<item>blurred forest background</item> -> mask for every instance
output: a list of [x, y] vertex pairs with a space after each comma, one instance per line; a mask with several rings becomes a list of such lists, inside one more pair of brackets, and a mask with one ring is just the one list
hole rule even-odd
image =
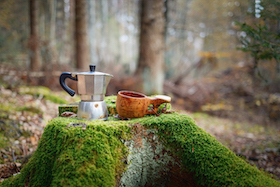
[[[238, 1], [228, 0], [214, 0], [210, 2], [202, 0], [170, 0], [149, 2], [144, 0], [84, 0], [75, 2], [74, 0], [48, 0], [44, 1], [30, 0], [1, 0], [0, 5], [0, 27], [1, 31], [0, 40], [0, 47], [1, 77], [10, 84], [20, 84], [22, 80], [25, 84], [46, 86], [54, 90], [61, 90], [58, 81], [58, 76], [64, 71], [88, 70], [88, 64], [96, 64], [98, 71], [111, 73], [115, 76], [109, 85], [107, 95], [115, 94], [122, 89], [141, 91], [147, 94], [162, 93], [172, 95], [174, 103], [182, 109], [187, 109], [193, 111], [201, 111], [226, 116], [251, 110], [256, 114], [249, 117], [267, 123], [272, 119], [278, 121], [280, 117], [279, 98], [280, 87], [279, 80], [279, 32], [280, 28], [279, 19], [279, 1], [265, 0], [267, 1], [253, 0]], [[75, 83], [69, 82], [70, 86], [75, 87]], [[12, 72], [18, 76], [10, 75]]]
[[[32, 121], [35, 125], [56, 116], [57, 105], [41, 100], [44, 98], [55, 103], [74, 102], [70, 97], [57, 92], [62, 91], [58, 81], [61, 73], [67, 71], [89, 71], [89, 64], [96, 64], [97, 71], [109, 73], [114, 75], [107, 89], [107, 95], [116, 95], [119, 90], [131, 90], [143, 92], [148, 95], [155, 94], [166, 94], [172, 96], [172, 104], [173, 108], [195, 113], [205, 113], [212, 116], [229, 119], [226, 123], [232, 127], [227, 133], [235, 133], [227, 146], [234, 146], [233, 150], [239, 154], [251, 159], [256, 165], [265, 167], [270, 172], [280, 176], [279, 137], [275, 138], [270, 134], [270, 148], [274, 148], [270, 162], [267, 156], [264, 164], [262, 159], [256, 156], [264, 154], [263, 150], [244, 152], [244, 149], [259, 141], [267, 148], [268, 144], [262, 143], [269, 138], [255, 140], [257, 134], [267, 133], [265, 127], [277, 128], [268, 132], [279, 132], [280, 110], [280, 48], [279, 44], [280, 30], [280, 0], [274, 0], [152, 0], [38, 0], [0, 0], [0, 75], [1, 89], [0, 122], [6, 125], [5, 119], [17, 120], [32, 126], [28, 121]], [[257, 124], [257, 132], [240, 134], [240, 122]], [[8, 114], [8, 108], [14, 108], [3, 102], [10, 101], [13, 105], [34, 102], [26, 108], [18, 110], [12, 115]], [[28, 136], [28, 143], [36, 145], [40, 137], [39, 131], [37, 136]], [[9, 151], [2, 149], [3, 160], [14, 160]], [[22, 146], [19, 154], [35, 151], [24, 148], [21, 138], [17, 144]], [[27, 111], [38, 117], [20, 119]], [[224, 131], [212, 132], [217, 136], [225, 136], [225, 130], [230, 127], [223, 127]], [[71, 88], [76, 89], [75, 81], [67, 81]], [[48, 88], [40, 87], [39, 91], [33, 91], [31, 86], [43, 86]], [[233, 142], [237, 136], [242, 138], [237, 146]], [[45, 106], [45, 115], [36, 111]], [[53, 93], [57, 93], [57, 98], [48, 95]], [[41, 130], [34, 127], [33, 133]], [[53, 112], [47, 109], [54, 106]], [[66, 97], [67, 101], [60, 101]], [[247, 144], [243, 148], [240, 144]], [[2, 130], [8, 127], [2, 126]]]

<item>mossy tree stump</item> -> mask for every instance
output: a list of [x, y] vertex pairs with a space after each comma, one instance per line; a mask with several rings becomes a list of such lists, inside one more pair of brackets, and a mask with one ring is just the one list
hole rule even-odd
[[250, 165], [236, 155], [210, 135], [196, 125], [193, 119], [186, 115], [174, 113], [172, 114], [162, 114], [158, 117], [152, 116], [125, 121], [118, 120], [112, 117], [107, 121], [83, 121], [72, 118], [65, 118], [59, 117], [52, 120], [46, 127], [39, 144], [38, 148], [26, 166], [22, 170], [20, 174], [1, 182], [0, 186], [123, 186], [270, 186], [280, 186], [277, 181], [255, 167]]

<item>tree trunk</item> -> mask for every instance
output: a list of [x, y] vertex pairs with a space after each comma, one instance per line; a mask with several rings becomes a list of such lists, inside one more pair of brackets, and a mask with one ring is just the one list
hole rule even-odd
[[38, 0], [31, 0], [29, 1], [30, 11], [30, 32], [29, 47], [31, 52], [30, 57], [30, 70], [33, 71], [39, 71], [41, 67], [40, 57], [39, 38], [39, 34], [38, 15]]
[[55, 0], [50, 0], [50, 14], [51, 18], [50, 21], [50, 42], [49, 46], [50, 50], [50, 59], [52, 64], [56, 64], [58, 59], [57, 60], [56, 47], [56, 11], [57, 1]]
[[56, 37], [59, 39], [60, 39], [61, 44], [58, 48], [58, 58], [57, 56], [58, 63], [65, 63], [66, 59], [65, 51], [66, 47], [65, 48], [67, 41], [67, 30], [66, 32], [67, 26], [67, 22], [65, 10], [66, 6], [66, 3], [63, 1], [65, 0], [58, 0], [57, 3], [57, 17], [56, 15], [57, 21], [57, 33]]
[[91, 64], [95, 64], [98, 65], [98, 59], [96, 51], [96, 29], [95, 25], [96, 21], [96, 2], [91, 0], [87, 0], [88, 4], [89, 18], [88, 22], [89, 24], [89, 29], [88, 27], [89, 33], [88, 38], [89, 36], [90, 53], [90, 57], [89, 57]]
[[141, 18], [140, 24], [141, 28], [140, 33], [140, 49], [138, 65], [136, 72], [136, 76], [138, 79], [138, 83], [142, 90], [147, 94], [160, 94], [163, 92], [164, 74], [164, 25], [165, 25], [163, 8], [164, 9], [164, 0], [152, 0], [154, 1], [146, 0], [141, 0]]
[[87, 0], [75, 0], [75, 28], [76, 56], [76, 66], [78, 70], [88, 70], [89, 60], [89, 48], [87, 30], [87, 8]]

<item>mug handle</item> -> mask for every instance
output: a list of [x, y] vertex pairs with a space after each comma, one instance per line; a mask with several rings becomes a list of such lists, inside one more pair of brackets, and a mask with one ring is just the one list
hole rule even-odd
[[155, 112], [157, 113], [159, 106], [164, 103], [170, 103], [171, 101], [171, 97], [163, 95], [157, 95], [154, 97], [147, 97], [149, 101], [148, 103], [150, 104], [147, 106], [152, 105], [153, 105], [153, 110], [148, 110], [148, 108], [146, 113], [149, 114], [155, 114]]
[[73, 97], [75, 95], [75, 91], [68, 87], [65, 83], [65, 79], [68, 78], [72, 79], [72, 80], [76, 81], [78, 80], [76, 75], [74, 78], [71, 73], [67, 72], [63, 72], [60, 77], [60, 84], [63, 89], [70, 95]]

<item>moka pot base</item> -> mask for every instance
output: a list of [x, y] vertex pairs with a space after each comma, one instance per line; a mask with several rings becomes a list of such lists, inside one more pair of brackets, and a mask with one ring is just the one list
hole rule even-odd
[[108, 112], [107, 107], [105, 101], [80, 101], [79, 104], [78, 108], [77, 117], [78, 119], [93, 120], [100, 120], [104, 121], [108, 119]]

